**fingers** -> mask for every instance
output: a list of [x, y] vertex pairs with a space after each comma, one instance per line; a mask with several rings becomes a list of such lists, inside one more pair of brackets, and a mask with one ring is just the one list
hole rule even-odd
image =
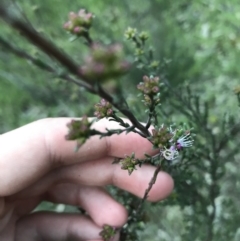
[[17, 223], [16, 230], [16, 241], [32, 241], [36, 240], [59, 241], [66, 241], [71, 240], [75, 241], [79, 240], [98, 240], [102, 240], [99, 234], [101, 232], [102, 228], [98, 226], [90, 219], [84, 216], [79, 215], [75, 214], [59, 214], [48, 212], [38, 212], [25, 217], [20, 219]]
[[28, 181], [32, 182], [37, 180], [41, 176], [48, 170], [50, 165], [46, 163], [47, 153], [43, 134], [44, 130], [43, 126], [41, 122], [36, 122], [5, 134], [0, 136], [0, 175], [1, 179], [0, 190], [0, 196], [5, 196], [12, 193], [16, 190], [21, 190], [23, 186], [28, 186]]
[[108, 224], [115, 227], [121, 227], [126, 223], [127, 219], [127, 212], [125, 208], [119, 203], [110, 196], [104, 189], [97, 187], [91, 187], [81, 186], [74, 184], [60, 184], [55, 186], [48, 191], [48, 194], [45, 199], [48, 201], [56, 203], [61, 203], [75, 206], [79, 206], [85, 210], [89, 214], [91, 218], [97, 225], [101, 227], [105, 224]]
[[[52, 171], [39, 181], [24, 191], [19, 193], [11, 198], [15, 198], [40, 195], [56, 185], [62, 183], [70, 183], [79, 185], [94, 186], [114, 185], [120, 188], [130, 192], [141, 198], [148, 187], [148, 185], [153, 176], [155, 171], [155, 167], [144, 165], [133, 172], [130, 176], [126, 170], [122, 170], [119, 164], [112, 164], [113, 158], [111, 157], [107, 157], [99, 160], [91, 161], [69, 166], [59, 168]], [[172, 178], [166, 173], [160, 172], [157, 177], [157, 179], [148, 196], [148, 200], [153, 201], [158, 201], [168, 196], [171, 192], [174, 186]]]
[[[47, 194], [41, 196], [45, 199], [52, 202], [61, 203], [77, 206], [80, 206], [87, 211], [87, 212], [98, 226], [103, 226], [105, 223], [113, 226], [120, 227], [126, 222], [127, 217], [127, 213], [124, 207], [118, 203], [103, 189], [97, 186], [111, 184], [115, 185], [132, 193], [142, 198], [154, 173], [155, 169], [151, 166], [146, 165], [136, 171], [130, 176], [128, 175], [127, 171], [121, 170], [118, 165], [112, 165], [108, 160], [104, 159], [80, 164], [58, 169], [43, 179], [41, 181], [25, 191], [11, 197], [12, 199], [23, 198], [28, 196], [36, 196], [43, 192], [43, 190], [47, 190]], [[148, 196], [148, 200], [157, 201], [166, 197], [172, 190], [173, 186], [173, 182], [170, 176], [164, 172], [160, 172], [157, 179]], [[83, 186], [78, 184], [83, 183], [91, 186]], [[26, 210], [21, 205], [20, 210]]]
[[[130, 175], [129, 175], [127, 171], [121, 169], [120, 165], [116, 164], [111, 164], [114, 158], [108, 157], [102, 159], [70, 166], [56, 170], [54, 174], [50, 175], [48, 181], [46, 177], [46, 183], [51, 186], [54, 184], [63, 182], [73, 183], [91, 186], [101, 186], [112, 185], [116, 186], [133, 194], [141, 198], [144, 195], [145, 191], [148, 187], [148, 185], [153, 176], [155, 171], [155, 167], [144, 165], [136, 170]], [[163, 199], [167, 197], [171, 192], [174, 186], [172, 178], [168, 174], [164, 172], [160, 172], [157, 177], [157, 179], [150, 192], [148, 196], [148, 200], [153, 201], [158, 201]]]
[[[120, 204], [113, 199], [103, 188], [95, 187], [88, 187], [80, 186], [73, 184], [60, 184], [51, 188], [46, 195], [42, 196], [42, 200], [45, 200], [56, 203], [61, 203], [75, 206], [79, 206], [83, 208], [91, 218], [98, 227], [103, 227], [105, 223], [114, 227], [122, 227], [126, 223], [127, 219], [127, 212], [125, 208]], [[16, 202], [15, 203], [15, 212], [19, 217], [23, 216], [32, 211], [39, 202], [39, 198], [30, 198], [26, 199], [22, 199]], [[26, 231], [34, 234], [35, 229], [39, 230], [37, 222]], [[27, 225], [26, 220], [24, 219], [20, 219], [25, 221], [22, 225]], [[43, 217], [47, 218], [50, 217], [46, 215]], [[28, 235], [24, 231], [24, 235]]]
[[[55, 119], [46, 119], [29, 124], [14, 131], [5, 134], [0, 137], [0, 173], [1, 179], [0, 192], [0, 196], [5, 196], [13, 194], [35, 182], [50, 170], [59, 166], [65, 165], [69, 165], [73, 163], [97, 159], [108, 155], [122, 157], [126, 154], [130, 154], [135, 151], [137, 157], [143, 156], [145, 152], [151, 154], [153, 151], [150, 143], [145, 139], [134, 133], [115, 135], [111, 137], [99, 139], [99, 137], [95, 136], [91, 138], [82, 146], [78, 152], [74, 152], [75, 142], [71, 141], [66, 141], [64, 137], [68, 131], [66, 125], [71, 120], [68, 118], [57, 118]], [[120, 128], [117, 123], [102, 120], [94, 124], [94, 128], [103, 131], [107, 128]]]

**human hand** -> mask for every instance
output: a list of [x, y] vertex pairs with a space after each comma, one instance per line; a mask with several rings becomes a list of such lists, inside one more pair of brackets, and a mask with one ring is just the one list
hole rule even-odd
[[[74, 152], [75, 142], [63, 139], [67, 132], [66, 124], [71, 120], [67, 118], [57, 118], [40, 120], [0, 136], [0, 241], [31, 241], [38, 240], [55, 241], [82, 240], [101, 241], [99, 234], [104, 224], [120, 227], [127, 221], [127, 213], [124, 207], [113, 199], [105, 190], [104, 186], [112, 184], [137, 196], [142, 197], [155, 170], [152, 166], [144, 165], [129, 176], [127, 171], [122, 170], [120, 165], [112, 165], [113, 157], [123, 157], [135, 152], [137, 158], [143, 157], [144, 153], [153, 154], [151, 143], [138, 135], [133, 133], [117, 135], [101, 139], [97, 136], [92, 137], [80, 148], [78, 152]], [[81, 207], [87, 211], [89, 217], [78, 214], [72, 214], [48, 212], [40, 212], [30, 213], [43, 200], [52, 202], [67, 204]], [[160, 172], [148, 198], [149, 201], [158, 201], [168, 196], [173, 188], [173, 180], [167, 173]], [[107, 128], [118, 128], [117, 123], [102, 120], [94, 124], [94, 128], [103, 131]]]

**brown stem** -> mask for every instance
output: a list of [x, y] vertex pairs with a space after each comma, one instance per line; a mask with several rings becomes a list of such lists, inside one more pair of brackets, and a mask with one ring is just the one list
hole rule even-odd
[[143, 203], [147, 200], [148, 196], [149, 193], [156, 181], [158, 174], [161, 170], [162, 166], [162, 162], [160, 162], [157, 167], [154, 173], [154, 174], [151, 179], [148, 185], [148, 187], [145, 191], [144, 195], [136, 210], [136, 215], [138, 215], [138, 213], [142, 207]]
[[11, 14], [9, 12], [6, 8], [1, 5], [0, 6], [0, 14], [1, 18], [11, 26], [17, 30], [20, 31], [21, 35], [28, 39], [29, 41], [40, 49], [48, 55], [53, 57], [65, 67], [72, 73], [80, 77], [84, 77], [79, 72], [79, 65], [74, 62], [73, 62], [71, 58], [63, 52], [58, 49], [52, 42], [48, 41], [44, 38], [32, 28], [31, 28], [23, 22], [18, 19]]
[[51, 73], [56, 74], [58, 77], [63, 79], [67, 81], [75, 84], [88, 90], [89, 92], [94, 93], [94, 91], [92, 87], [88, 84], [82, 81], [73, 79], [73, 78], [66, 74], [58, 74], [57, 71], [45, 62], [42, 61], [36, 58], [35, 58], [24, 51], [15, 47], [16, 46], [11, 45], [10, 43], [0, 36], [0, 44], [6, 48], [9, 51], [19, 57], [25, 59], [29, 61], [40, 68]]

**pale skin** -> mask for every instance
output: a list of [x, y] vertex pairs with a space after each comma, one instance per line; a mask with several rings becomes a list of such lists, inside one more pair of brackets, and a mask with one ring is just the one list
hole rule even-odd
[[[74, 150], [76, 143], [72, 141], [66, 141], [64, 137], [67, 133], [66, 124], [71, 120], [67, 118], [58, 118], [54, 119], [45, 119], [37, 121], [0, 136], [0, 241], [75, 241], [79, 240], [98, 241], [102, 240], [99, 233], [105, 223], [120, 228], [127, 220], [127, 213], [124, 207], [116, 201], [103, 189], [107, 185], [113, 185], [125, 190], [141, 198], [156, 168], [148, 165], [144, 165], [133, 172], [131, 176], [117, 164], [111, 164], [115, 157], [124, 157], [125, 153], [129, 155], [134, 152], [138, 158], [144, 157], [144, 153], [154, 154], [151, 143], [147, 140], [134, 133], [117, 135], [101, 139], [97, 136], [91, 137], [76, 153]], [[88, 217], [78, 214], [72, 214], [48, 212], [30, 212], [43, 200], [52, 202], [79, 206], [86, 210], [89, 215]], [[148, 200], [156, 202], [163, 199], [169, 195], [173, 188], [173, 179], [166, 173], [160, 171], [155, 184], [149, 194]], [[94, 124], [94, 128], [103, 131], [107, 128], [118, 128], [117, 123], [102, 120]], [[114, 240], [118, 240], [117, 235]]]

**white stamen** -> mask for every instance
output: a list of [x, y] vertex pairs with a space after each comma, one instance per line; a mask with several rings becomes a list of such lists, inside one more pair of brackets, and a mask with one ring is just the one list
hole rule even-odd
[[166, 149], [165, 147], [165, 150], [161, 151], [162, 154], [166, 160], [170, 160], [171, 161], [175, 159], [179, 156], [179, 152], [174, 148]]
[[191, 139], [191, 135], [189, 132], [188, 134], [181, 136], [177, 141], [178, 145], [179, 143], [181, 147], [191, 147], [193, 144], [193, 140]]

